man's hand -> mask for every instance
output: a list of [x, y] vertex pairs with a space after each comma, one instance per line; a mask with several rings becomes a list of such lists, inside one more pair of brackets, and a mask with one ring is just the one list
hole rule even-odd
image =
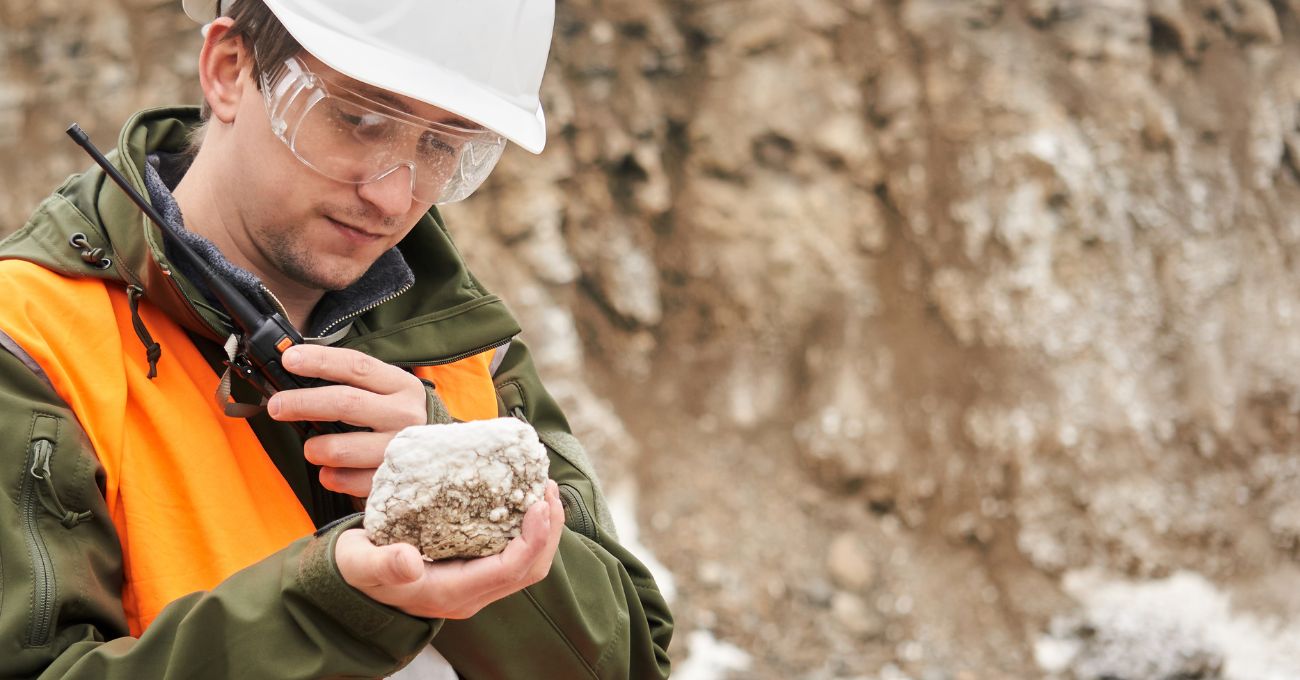
[[427, 424], [426, 392], [423, 383], [411, 373], [354, 350], [326, 346], [298, 345], [285, 352], [281, 360], [286, 369], [300, 376], [322, 378], [338, 385], [282, 391], [272, 396], [267, 405], [269, 416], [278, 421], [339, 421], [370, 428], [372, 432], [354, 432], [315, 436], [304, 444], [304, 454], [308, 461], [321, 467], [320, 482], [327, 489], [361, 498], [369, 495], [375, 470], [383, 460], [386, 447], [399, 431], [409, 426]]
[[415, 546], [400, 543], [379, 547], [372, 544], [361, 529], [348, 530], [339, 536], [335, 549], [335, 560], [345, 581], [370, 597], [415, 616], [430, 618], [464, 619], [473, 615], [487, 605], [542, 580], [548, 574], [564, 525], [564, 514], [555, 482], [548, 479], [544, 500], [533, 505], [525, 515], [520, 536], [511, 540], [501, 554], [470, 560], [451, 560], [426, 563]]

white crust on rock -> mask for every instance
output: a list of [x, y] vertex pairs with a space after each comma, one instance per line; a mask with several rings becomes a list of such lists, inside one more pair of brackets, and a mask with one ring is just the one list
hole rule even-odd
[[500, 553], [512, 537], [518, 536], [526, 508], [543, 499], [548, 469], [548, 456], [533, 427], [512, 417], [489, 420], [410, 427], [399, 433], [387, 447], [384, 461], [376, 472], [363, 523], [368, 536], [378, 546], [402, 541], [417, 546], [428, 560], [478, 557]]

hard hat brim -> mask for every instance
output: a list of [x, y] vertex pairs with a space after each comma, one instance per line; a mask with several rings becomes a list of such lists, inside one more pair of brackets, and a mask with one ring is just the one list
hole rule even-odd
[[424, 60], [409, 57], [399, 52], [388, 51], [329, 27], [303, 19], [292, 12], [281, 12], [281, 0], [263, 0], [303, 48], [328, 66], [345, 75], [368, 84], [445, 110], [494, 131], [536, 155], [544, 148], [546, 135], [544, 114], [539, 100], [531, 107], [525, 108], [455, 72], [441, 68]]

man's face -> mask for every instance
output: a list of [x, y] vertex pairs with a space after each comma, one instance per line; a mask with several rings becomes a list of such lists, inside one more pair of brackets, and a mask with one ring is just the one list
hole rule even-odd
[[[236, 167], [229, 196], [245, 232], [243, 236], [254, 247], [261, 265], [273, 268], [288, 281], [313, 290], [339, 290], [355, 282], [385, 252], [397, 244], [431, 207], [430, 203], [416, 201], [411, 195], [409, 169], [400, 168], [382, 179], [364, 185], [332, 180], [304, 164], [272, 131], [263, 98], [251, 75], [240, 76], [243, 90], [231, 139]], [[391, 102], [423, 118], [438, 120], [449, 115], [437, 108], [348, 79], [304, 52], [299, 57], [312, 71], [385, 102]]]

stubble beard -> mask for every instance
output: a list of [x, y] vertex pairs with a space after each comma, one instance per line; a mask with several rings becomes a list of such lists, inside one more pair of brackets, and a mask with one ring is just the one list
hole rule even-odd
[[262, 230], [263, 253], [271, 265], [281, 274], [296, 284], [313, 290], [330, 291], [342, 290], [350, 286], [359, 278], [359, 274], [325, 267], [311, 252], [309, 247], [302, 238], [291, 235], [289, 230]]

